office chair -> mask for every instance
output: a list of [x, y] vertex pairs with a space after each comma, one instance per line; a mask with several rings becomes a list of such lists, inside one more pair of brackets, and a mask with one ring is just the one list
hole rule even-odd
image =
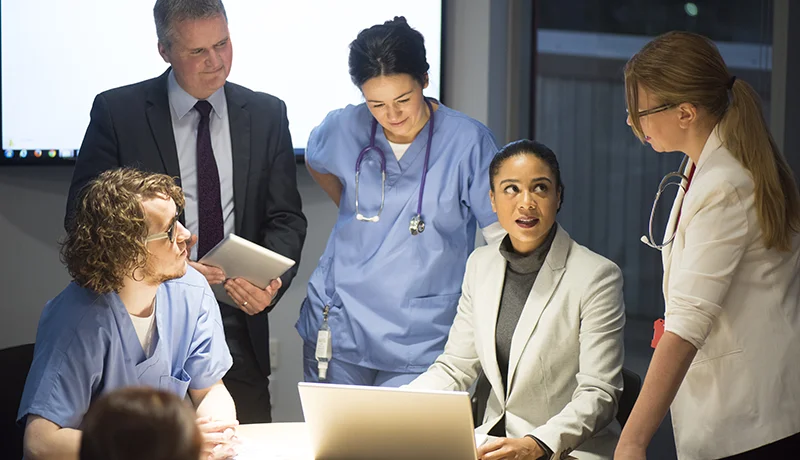
[[[618, 404], [618, 411], [616, 417], [621, 427], [624, 427], [638, 397], [641, 386], [641, 379], [638, 374], [623, 367], [622, 371], [623, 383], [623, 391]], [[474, 426], [477, 427], [482, 423], [491, 386], [484, 374], [481, 372], [476, 382], [475, 388], [471, 399], [472, 405]]]
[[485, 412], [489, 394], [491, 390], [491, 384], [485, 376], [483, 372], [481, 371], [476, 382], [472, 397], [471, 397], [473, 417], [474, 427], [481, 426]]
[[0, 367], [3, 371], [4, 377], [4, 390], [0, 392], [0, 446], [3, 446], [3, 452], [0, 456], [4, 458], [22, 458], [23, 454], [22, 445], [24, 429], [17, 426], [16, 421], [18, 410], [27, 376], [33, 359], [34, 344], [23, 345], [0, 350]]
[[621, 427], [623, 427], [627, 421], [639, 395], [642, 381], [639, 375], [632, 371], [623, 367], [622, 369], [623, 385], [623, 392], [619, 400], [618, 405], [617, 419]]

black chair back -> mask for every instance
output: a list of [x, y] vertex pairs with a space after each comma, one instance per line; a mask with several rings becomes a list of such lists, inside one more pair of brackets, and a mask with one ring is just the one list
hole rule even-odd
[[473, 394], [471, 399], [474, 425], [476, 428], [482, 424], [483, 419], [485, 412], [489, 394], [492, 386], [482, 371], [478, 377]]
[[21, 459], [23, 455], [22, 444], [24, 429], [17, 426], [16, 419], [25, 383], [33, 358], [34, 344], [28, 344], [0, 350], [0, 367], [3, 371], [4, 377], [4, 390], [0, 392], [0, 446], [3, 446], [2, 458]]
[[623, 367], [622, 371], [623, 381], [623, 392], [619, 400], [617, 418], [619, 423], [623, 428], [627, 421], [639, 395], [642, 381], [639, 375], [632, 371]]

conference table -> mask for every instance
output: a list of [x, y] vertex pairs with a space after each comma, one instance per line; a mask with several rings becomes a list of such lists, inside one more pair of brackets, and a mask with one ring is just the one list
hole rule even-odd
[[253, 460], [257, 459], [270, 460], [314, 460], [310, 439], [304, 423], [264, 423], [262, 424], [246, 424], [237, 428], [237, 434], [242, 443], [239, 449], [239, 455], [235, 458], [239, 460]]
[[[242, 443], [236, 460], [314, 460], [310, 439], [305, 423], [278, 423], [250, 424], [242, 425], [237, 429], [237, 433]], [[566, 459], [575, 459], [570, 456]]]

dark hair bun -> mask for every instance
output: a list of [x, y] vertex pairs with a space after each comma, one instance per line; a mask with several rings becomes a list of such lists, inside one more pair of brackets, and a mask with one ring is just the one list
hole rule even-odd
[[427, 81], [427, 73], [430, 67], [427, 62], [423, 36], [420, 32], [412, 28], [403, 16], [395, 16], [393, 19], [361, 31], [356, 38], [350, 45], [350, 51], [348, 62], [351, 79], [356, 86], [360, 87], [367, 81], [372, 78], [383, 75], [389, 75], [408, 74], [424, 88]]
[[406, 18], [403, 16], [395, 16], [392, 20], [388, 21], [385, 22], [384, 25], [389, 26], [402, 26], [409, 27]]

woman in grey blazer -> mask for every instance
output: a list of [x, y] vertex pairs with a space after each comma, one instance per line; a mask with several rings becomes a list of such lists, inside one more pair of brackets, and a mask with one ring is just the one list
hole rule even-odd
[[410, 387], [446, 390], [467, 390], [482, 370], [492, 386], [482, 424], [475, 431], [497, 436], [479, 448], [480, 459], [520, 459], [561, 458], [569, 454], [578, 458], [611, 458], [619, 432], [618, 423], [613, 422], [622, 388], [624, 310], [621, 272], [615, 264], [578, 244], [555, 221], [563, 199], [563, 186], [555, 153], [542, 144], [525, 139], [509, 144], [498, 152], [490, 166], [491, 200], [499, 221], [509, 235], [501, 242], [476, 249], [468, 260], [458, 311], [443, 353], [427, 371], [411, 383]]

